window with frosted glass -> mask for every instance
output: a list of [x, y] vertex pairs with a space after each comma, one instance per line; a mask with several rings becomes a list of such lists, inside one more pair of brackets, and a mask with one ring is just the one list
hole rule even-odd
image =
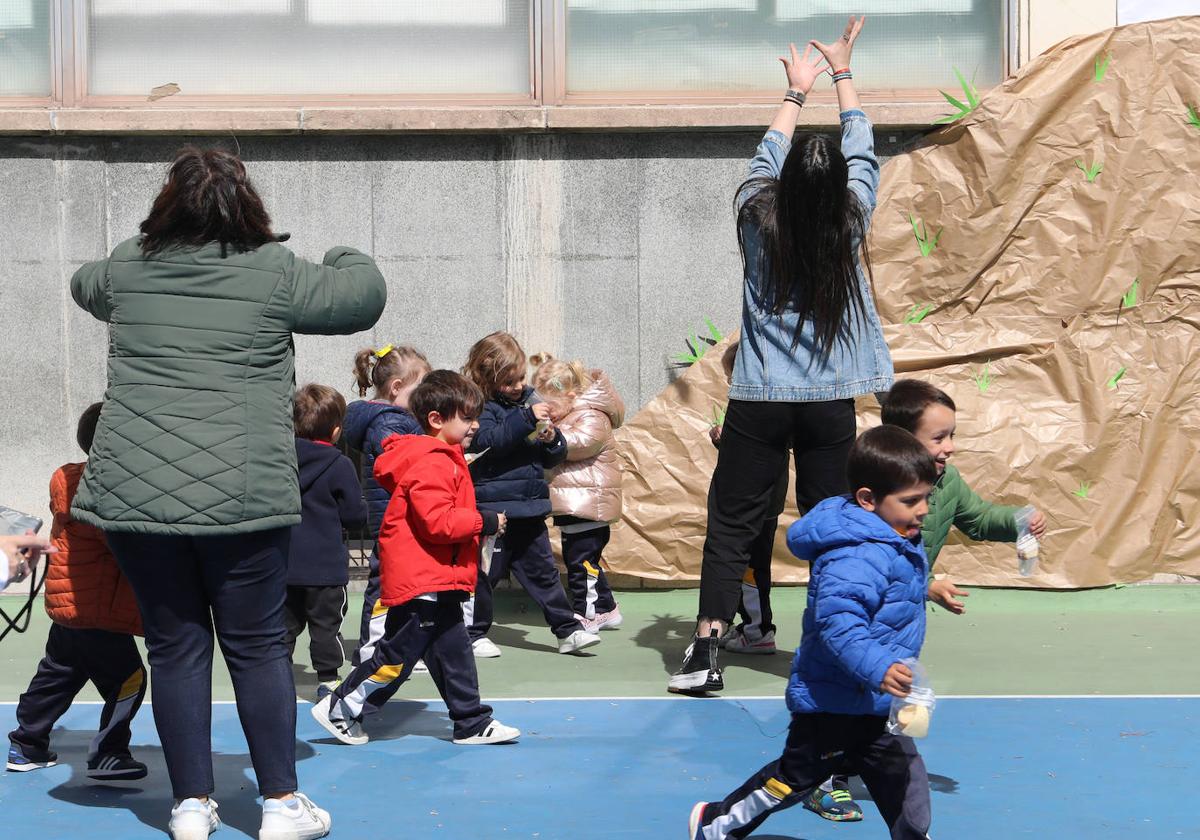
[[303, 94], [529, 96], [531, 89], [530, 0], [88, 0], [87, 88], [91, 95], [145, 95], [160, 85], [176, 83], [182, 95], [299, 95]]
[[789, 41], [801, 48], [810, 38], [827, 42], [839, 37], [851, 12], [868, 16], [867, 24], [854, 49], [853, 68], [859, 88], [892, 89], [955, 86], [955, 67], [981, 88], [997, 83], [1002, 76], [1004, 35], [1002, 29], [1002, 0], [860, 0], [849, 5], [837, 0], [567, 0], [566, 85], [570, 94], [601, 94], [687, 92], [733, 93], [783, 88], [786, 79], [777, 57], [785, 54]]
[[0, 0], [0, 96], [23, 96], [46, 97], [52, 93], [51, 30], [50, 3], [40, 0]]

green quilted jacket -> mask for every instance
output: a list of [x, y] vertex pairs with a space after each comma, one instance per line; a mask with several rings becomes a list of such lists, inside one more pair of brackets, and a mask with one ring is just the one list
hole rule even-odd
[[349, 334], [372, 327], [382, 313], [386, 298], [385, 281], [371, 258], [346, 246], [327, 251], [322, 266], [307, 262], [277, 243], [222, 257], [219, 243], [167, 250], [146, 258], [133, 238], [118, 245], [107, 259], [83, 265], [72, 277], [71, 288], [75, 303], [109, 325], [108, 386], [93, 446], [70, 512], [75, 518], [108, 531], [200, 536], [256, 531], [298, 524], [301, 511], [293, 428], [294, 354], [292, 334]]
[[1016, 508], [987, 502], [974, 493], [954, 466], [948, 465], [936, 484], [929, 500], [929, 511], [923, 524], [922, 535], [930, 570], [947, 539], [952, 524], [973, 540], [1015, 542], [1017, 537], [1015, 516]]

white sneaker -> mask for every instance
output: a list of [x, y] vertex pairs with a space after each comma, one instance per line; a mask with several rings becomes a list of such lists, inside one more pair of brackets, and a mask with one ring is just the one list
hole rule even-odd
[[461, 739], [457, 738], [453, 739], [453, 743], [459, 745], [482, 745], [501, 744], [514, 742], [520, 737], [521, 733], [519, 729], [505, 725], [493, 719], [482, 732], [476, 735]]
[[340, 680], [333, 680], [331, 681], [319, 682], [316, 688], [316, 693], [318, 700], [323, 699], [336, 690], [340, 684]]
[[496, 658], [501, 656], [501, 649], [485, 636], [472, 642], [473, 651], [475, 658]]
[[623, 622], [623, 617], [618, 606], [614, 606], [614, 608], [610, 611], [599, 613], [595, 616], [594, 621], [598, 630], [611, 630], [619, 628]]
[[221, 824], [218, 814], [218, 803], [210, 797], [206, 802], [196, 798], [186, 798], [172, 808], [168, 830], [172, 840], [207, 840], [208, 836], [219, 828]]
[[560, 654], [571, 654], [596, 645], [601, 642], [601, 637], [597, 634], [582, 629], [572, 632], [568, 637], [558, 640], [558, 650]]
[[359, 722], [339, 717], [332, 717], [332, 707], [337, 698], [332, 695], [314, 704], [311, 708], [311, 715], [324, 729], [344, 744], [351, 745], [359, 745], [366, 744], [370, 738], [363, 731]]
[[331, 818], [328, 812], [318, 807], [302, 793], [296, 792], [292, 798], [284, 800], [272, 799], [264, 800], [262, 821], [259, 833], [259, 840], [314, 840], [325, 837], [331, 830]]
[[724, 648], [729, 653], [769, 655], [777, 652], [774, 631], [769, 631], [757, 639], [752, 639], [750, 635], [744, 632], [738, 632], [725, 643]]
[[415, 663], [411, 673], [416, 673], [429, 674], [429, 669], [422, 658]]

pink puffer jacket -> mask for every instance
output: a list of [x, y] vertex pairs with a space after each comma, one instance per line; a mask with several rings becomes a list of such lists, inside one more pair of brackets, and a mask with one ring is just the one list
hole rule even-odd
[[571, 410], [557, 425], [566, 440], [568, 452], [566, 461], [547, 472], [554, 515], [567, 515], [600, 522], [614, 522], [621, 517], [621, 469], [612, 432], [623, 423], [625, 407], [609, 379], [601, 370], [590, 371], [594, 381], [576, 400]]

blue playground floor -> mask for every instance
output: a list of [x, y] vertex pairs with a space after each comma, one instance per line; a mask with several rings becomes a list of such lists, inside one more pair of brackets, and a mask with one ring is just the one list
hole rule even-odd
[[[356, 748], [332, 742], [300, 706], [298, 755], [301, 788], [334, 816], [334, 837], [579, 840], [685, 838], [688, 809], [695, 800], [720, 798], [754, 769], [779, 754], [788, 720], [781, 699], [642, 699], [507, 700], [495, 702], [496, 717], [524, 731], [522, 742], [511, 746], [457, 747], [449, 741], [450, 726], [440, 703], [396, 700], [368, 725], [372, 743]], [[1194, 791], [1200, 775], [1200, 696], [1176, 697], [947, 698], [940, 700], [930, 737], [921, 744], [933, 787], [933, 837], [987, 840], [1006, 838], [1200, 838]], [[84, 757], [100, 706], [81, 704], [71, 708], [53, 737], [61, 765], [25, 774], [6, 773], [0, 788], [3, 836], [18, 839], [163, 837], [171, 799], [149, 706], [135, 720], [133, 753], [151, 766], [145, 782], [99, 785], [85, 778]], [[213, 747], [219, 800], [225, 825], [219, 837], [256, 836], [260, 816], [244, 741], [231, 703], [214, 706]], [[831, 824], [798, 807], [769, 820], [757, 836], [763, 840], [887, 837], [882, 822], [860, 787], [867, 816], [862, 824]], [[11, 729], [14, 703], [0, 704], [0, 722]]]

